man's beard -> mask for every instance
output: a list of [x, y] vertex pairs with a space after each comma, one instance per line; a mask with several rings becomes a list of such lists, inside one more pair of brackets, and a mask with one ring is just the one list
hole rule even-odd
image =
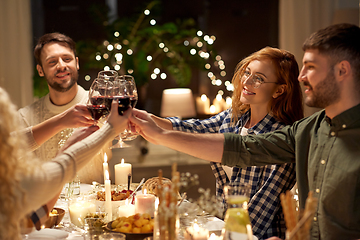
[[304, 86], [308, 86], [312, 92], [312, 96], [309, 97], [309, 96], [305, 98], [305, 104], [310, 107], [324, 108], [332, 104], [337, 102], [340, 98], [340, 92], [338, 84], [335, 80], [335, 75], [334, 77], [333, 71], [329, 71], [328, 75], [313, 88], [308, 82], [304, 82]]
[[55, 81], [51, 82], [46, 74], [44, 72], [44, 75], [49, 86], [53, 89], [58, 92], [66, 92], [70, 90], [76, 83], [78, 79], [78, 72], [76, 71], [77, 72], [73, 72], [71, 76], [71, 80], [68, 86], [64, 87], [63, 85], [56, 82]]

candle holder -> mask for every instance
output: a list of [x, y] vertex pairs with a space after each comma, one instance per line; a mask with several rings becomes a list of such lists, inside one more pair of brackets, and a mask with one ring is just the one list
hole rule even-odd
[[70, 198], [68, 202], [68, 207], [70, 219], [70, 222], [77, 227], [82, 228], [84, 227], [85, 222], [85, 218], [88, 214], [92, 214], [96, 213], [96, 209], [95, 200], [88, 196], [82, 196], [80, 197]]

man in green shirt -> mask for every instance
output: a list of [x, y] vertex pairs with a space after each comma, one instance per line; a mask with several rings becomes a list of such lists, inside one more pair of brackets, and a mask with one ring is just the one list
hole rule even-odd
[[233, 134], [193, 134], [184, 132], [165, 130], [157, 126], [152, 120], [151, 115], [143, 111], [134, 110], [131, 120], [141, 131], [142, 136], [156, 144], [160, 144], [197, 157], [231, 166], [245, 167], [255, 165], [280, 164], [288, 162], [296, 162], [300, 207], [304, 208], [306, 199], [309, 191], [313, 191], [318, 203], [310, 234], [311, 239], [360, 239], [360, 28], [354, 25], [346, 24], [338, 24], [320, 30], [311, 35], [305, 42], [303, 46], [304, 53], [303, 66], [298, 78], [304, 85], [306, 98], [305, 103], [311, 107], [325, 108], [314, 114], [280, 130], [265, 134], [244, 136]]

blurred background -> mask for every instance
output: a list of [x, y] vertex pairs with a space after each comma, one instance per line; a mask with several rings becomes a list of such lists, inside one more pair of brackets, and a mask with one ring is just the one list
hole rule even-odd
[[[346, 22], [359, 25], [359, 0], [225, 0], [221, 1], [209, 0], [160, 0], [154, 1], [140, 0], [0, 0], [0, 86], [6, 89], [17, 106], [23, 107], [47, 93], [46, 81], [38, 76], [32, 52], [38, 38], [45, 33], [57, 31], [68, 35], [77, 42], [77, 51], [80, 61], [79, 84], [87, 90], [100, 69], [115, 69], [121, 74], [130, 74], [134, 76], [139, 92], [138, 108], [160, 115], [162, 102], [163, 90], [171, 88], [188, 88], [192, 91], [191, 102], [196, 110], [183, 116], [205, 118], [227, 107], [226, 101], [232, 94], [232, 76], [237, 63], [246, 56], [266, 46], [283, 48], [295, 54], [300, 68], [303, 54], [301, 48], [302, 42], [313, 32], [334, 23]], [[200, 184], [205, 187], [215, 188], [215, 182], [208, 163], [160, 146], [154, 146], [139, 137], [132, 144], [132, 148], [114, 150], [110, 168], [124, 157], [126, 162], [131, 162], [137, 170], [133, 181], [138, 181], [143, 177], [151, 177], [157, 175], [158, 168], [169, 169], [172, 162], [177, 162], [182, 171], [191, 171], [200, 175]], [[201, 95], [205, 95], [209, 105], [203, 106], [200, 100]], [[305, 115], [309, 115], [318, 110], [305, 108]], [[215, 106], [210, 113], [210, 105]]]

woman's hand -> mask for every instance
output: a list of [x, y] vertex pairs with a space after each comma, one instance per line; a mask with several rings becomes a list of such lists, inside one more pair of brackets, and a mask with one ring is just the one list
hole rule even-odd
[[118, 110], [118, 102], [114, 100], [112, 103], [111, 110], [107, 121], [115, 130], [117, 134], [119, 134], [125, 130], [128, 126], [129, 121], [128, 121], [130, 116], [132, 112], [132, 108], [131, 107], [124, 112], [123, 115], [119, 115]]

